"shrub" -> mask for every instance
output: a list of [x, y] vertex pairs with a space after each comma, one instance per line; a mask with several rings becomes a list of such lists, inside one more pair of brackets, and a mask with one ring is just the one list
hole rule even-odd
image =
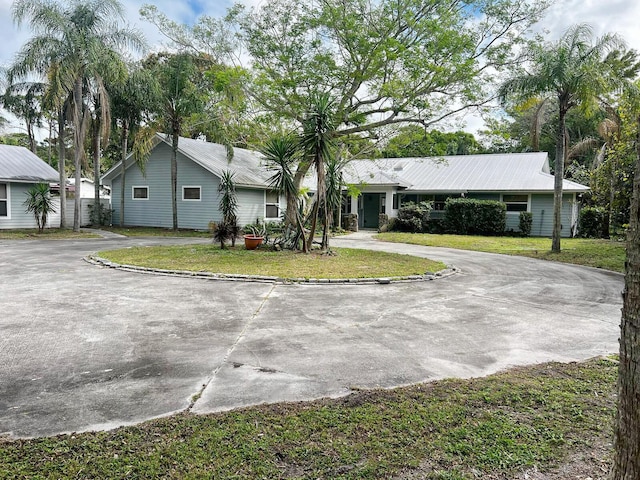
[[421, 202], [419, 203], [409, 202], [402, 205], [398, 211], [398, 214], [396, 220], [393, 225], [393, 229], [398, 231], [416, 233], [426, 231], [432, 206], [430, 202]]
[[521, 235], [525, 237], [529, 236], [531, 233], [533, 218], [532, 213], [522, 211], [519, 215], [519, 230]]
[[581, 209], [579, 217], [579, 234], [581, 237], [594, 238], [601, 238], [604, 236], [603, 232], [605, 232], [608, 227], [606, 219], [606, 213], [604, 209], [600, 207], [585, 207]]
[[45, 183], [41, 183], [35, 185], [26, 192], [27, 198], [24, 203], [27, 212], [34, 215], [39, 232], [42, 232], [46, 225], [48, 217], [51, 213], [55, 213], [55, 208], [49, 192], [49, 185]]
[[444, 220], [446, 229], [451, 233], [457, 234], [470, 235], [476, 234], [481, 235], [502, 235], [506, 227], [506, 206], [503, 202], [488, 200], [480, 200], [461, 198], [449, 198], [445, 204], [445, 216]]
[[225, 249], [225, 241], [232, 240], [232, 246], [235, 246], [235, 238], [238, 237], [241, 230], [239, 226], [235, 223], [229, 223], [223, 221], [219, 223], [211, 222], [209, 224], [209, 228], [212, 233], [213, 240], [220, 243], [221, 249]]
[[107, 207], [101, 203], [98, 203], [98, 209], [94, 208], [94, 204], [88, 204], [89, 214], [91, 224], [94, 226], [110, 225], [112, 218], [113, 210]]

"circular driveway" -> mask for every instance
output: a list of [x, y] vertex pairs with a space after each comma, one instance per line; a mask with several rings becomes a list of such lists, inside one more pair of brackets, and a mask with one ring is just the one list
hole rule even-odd
[[63, 241], [0, 241], [0, 432], [20, 437], [109, 428], [182, 411], [204, 413], [267, 402], [304, 400], [347, 394], [354, 389], [388, 387], [448, 377], [482, 376], [513, 366], [554, 360], [571, 361], [616, 352], [623, 276], [588, 268], [509, 256], [376, 242], [366, 232], [333, 239], [331, 245], [375, 249], [425, 256], [459, 267], [460, 273], [434, 281], [380, 285], [329, 285], [249, 283], [143, 274], [98, 267], [84, 262], [81, 258], [96, 251], [141, 244], [196, 243], [195, 239], [90, 239]]

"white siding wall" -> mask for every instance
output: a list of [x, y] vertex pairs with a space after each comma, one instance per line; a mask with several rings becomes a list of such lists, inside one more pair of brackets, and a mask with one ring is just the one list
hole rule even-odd
[[[89, 205], [93, 205], [95, 199], [91, 198], [81, 198], [81, 205], [80, 226], [85, 227], [91, 225]], [[47, 226], [51, 228], [58, 228], [60, 225], [60, 197], [54, 197], [55, 213], [49, 217]], [[74, 221], [75, 198], [67, 198], [65, 215], [67, 228], [72, 228]], [[109, 199], [100, 199], [100, 203], [106, 208], [110, 208]]]

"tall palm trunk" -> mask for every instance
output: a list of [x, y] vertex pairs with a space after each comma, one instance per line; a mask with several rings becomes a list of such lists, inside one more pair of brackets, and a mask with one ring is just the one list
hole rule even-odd
[[64, 140], [64, 132], [65, 120], [63, 107], [58, 112], [58, 145], [59, 159], [58, 163], [60, 192], [60, 228], [63, 229], [67, 227], [66, 222], [66, 179], [65, 160], [66, 152]]
[[562, 205], [564, 168], [565, 148], [566, 120], [566, 115], [569, 108], [563, 98], [559, 98], [560, 107], [559, 110], [558, 136], [556, 144], [554, 187], [554, 201], [553, 220], [552, 243], [552, 252], [561, 252]]
[[73, 113], [74, 117], [74, 157], [75, 179], [75, 186], [74, 217], [73, 232], [80, 232], [81, 197], [80, 199], [81, 173], [81, 165], [83, 150], [84, 135], [83, 118], [82, 77], [79, 77], [74, 83], [73, 95], [74, 105]]
[[120, 204], [120, 213], [119, 222], [120, 228], [124, 226], [125, 207], [126, 177], [126, 160], [128, 145], [129, 123], [126, 119], [123, 122], [122, 140], [121, 159], [121, 181]]
[[172, 142], [171, 165], [171, 186], [172, 208], [173, 231], [178, 230], [177, 196], [177, 154], [179, 142], [179, 133], [178, 129], [174, 127], [172, 134]]
[[93, 134], [93, 158], [94, 180], [94, 208], [93, 206], [94, 217], [92, 223], [99, 225], [101, 224], [100, 185], [100, 168], [101, 146], [100, 123], [97, 119]]
[[627, 234], [627, 256], [621, 327], [621, 334], [619, 342], [618, 403], [615, 444], [615, 457], [613, 473], [613, 480], [636, 480], [640, 478], [640, 367], [640, 297], [640, 116], [637, 120], [638, 131], [636, 141], [637, 154], [631, 206], [629, 228]]

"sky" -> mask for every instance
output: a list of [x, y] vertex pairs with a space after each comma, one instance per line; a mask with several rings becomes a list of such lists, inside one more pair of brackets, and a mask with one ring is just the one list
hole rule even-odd
[[[545, 18], [536, 28], [545, 31], [547, 40], [553, 40], [561, 36], [568, 27], [577, 23], [590, 23], [597, 37], [607, 32], [617, 33], [623, 37], [629, 47], [640, 51], [640, 29], [636, 26], [640, 15], [640, 0], [557, 0], [549, 10]], [[140, 29], [144, 34], [152, 50], [159, 50], [164, 42], [163, 38], [156, 30], [154, 26], [140, 19], [139, 10], [144, 3], [152, 3], [157, 6], [158, 10], [174, 21], [190, 24], [200, 15], [205, 14], [213, 16], [223, 15], [232, 4], [232, 0], [158, 0], [154, 2], [147, 0], [120, 0], [126, 9], [125, 17], [130, 26]], [[0, 0], [0, 66], [5, 66], [12, 62], [15, 54], [31, 35], [26, 26], [19, 28], [12, 23], [11, 12], [12, 0]], [[473, 132], [479, 127], [479, 119], [471, 117], [467, 121], [466, 130]], [[263, 0], [241, 0], [242, 4], [257, 5]]]

